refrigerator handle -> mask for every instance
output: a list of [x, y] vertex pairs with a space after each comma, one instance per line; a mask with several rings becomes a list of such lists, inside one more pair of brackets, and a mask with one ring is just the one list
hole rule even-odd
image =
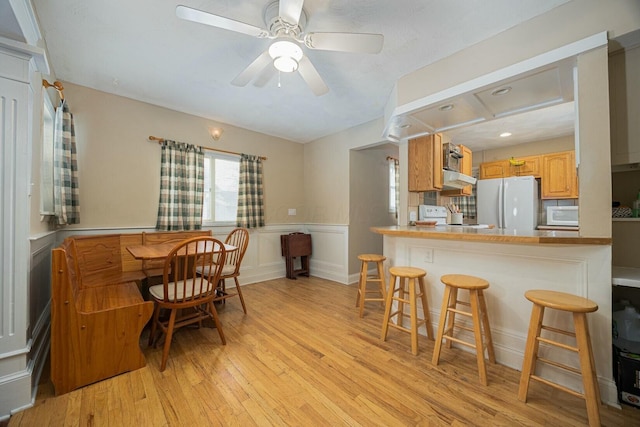
[[503, 181], [501, 180], [499, 184], [498, 195], [498, 204], [497, 208], [498, 214], [498, 228], [503, 228], [503, 208], [504, 204], [503, 195]]
[[507, 222], [507, 211], [506, 202], [508, 199], [507, 191], [508, 189], [508, 183], [507, 183], [503, 181], [503, 198], [502, 202], [503, 216], [503, 228], [507, 228], [508, 227]]

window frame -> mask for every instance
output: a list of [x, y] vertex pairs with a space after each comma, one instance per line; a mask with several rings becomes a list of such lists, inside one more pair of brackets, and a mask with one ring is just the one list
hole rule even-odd
[[[207, 158], [213, 165], [217, 159], [237, 162], [239, 172], [240, 161], [240, 157], [236, 155], [221, 153], [210, 150], [206, 150], [204, 153], [206, 162]], [[205, 208], [204, 204], [206, 200], [206, 192], [207, 184], [205, 178], [205, 185], [203, 199], [203, 211], [202, 226], [235, 226], [238, 220], [228, 221], [216, 221], [212, 219], [205, 219], [204, 216]], [[213, 203], [215, 200], [215, 183], [214, 179], [215, 175], [215, 170], [213, 167], [210, 172], [212, 174], [210, 187], [211, 212], [213, 216], [215, 212], [215, 206]], [[237, 196], [236, 194], [236, 208], [237, 206]]]
[[[42, 103], [41, 126], [41, 147], [40, 158], [41, 162], [40, 173], [40, 215], [45, 216], [55, 215], [54, 184], [54, 172], [55, 140], [55, 118], [56, 112], [48, 93], [44, 87], [42, 91], [43, 99]], [[46, 126], [50, 121], [50, 130], [48, 133]], [[51, 117], [47, 121], [47, 115]]]

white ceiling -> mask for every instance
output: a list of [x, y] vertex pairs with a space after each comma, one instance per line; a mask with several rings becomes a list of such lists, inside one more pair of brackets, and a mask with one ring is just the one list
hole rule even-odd
[[303, 49], [329, 87], [329, 93], [316, 98], [297, 73], [281, 75], [281, 88], [277, 87], [277, 76], [264, 87], [235, 87], [229, 82], [267, 48], [270, 41], [175, 18], [175, 6], [182, 4], [264, 28], [263, 10], [272, 0], [186, 0], [182, 3], [168, 0], [113, 0], [107, 3], [100, 0], [33, 0], [50, 56], [50, 61], [58, 79], [302, 143], [382, 117], [383, 110], [395, 82], [404, 75], [505, 30], [564, 3], [569, 0], [447, 0], [306, 0], [304, 6], [308, 19], [305, 31], [383, 33], [385, 40], [382, 52], [375, 55]]

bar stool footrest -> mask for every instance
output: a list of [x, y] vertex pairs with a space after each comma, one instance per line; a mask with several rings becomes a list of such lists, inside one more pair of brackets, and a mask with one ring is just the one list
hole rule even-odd
[[543, 383], [550, 386], [568, 393], [574, 396], [579, 397], [585, 400], [585, 396], [581, 393], [575, 391], [559, 384], [554, 383], [550, 381], [536, 375], [532, 375], [531, 374], [530, 379]]

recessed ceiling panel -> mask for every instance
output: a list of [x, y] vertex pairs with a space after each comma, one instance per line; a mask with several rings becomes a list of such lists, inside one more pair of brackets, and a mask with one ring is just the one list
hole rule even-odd
[[511, 81], [476, 93], [475, 96], [486, 108], [494, 117], [500, 117], [520, 111], [530, 110], [544, 106], [562, 102], [563, 98], [563, 94], [559, 68], [552, 68]]
[[437, 131], [461, 125], [466, 123], [470, 123], [484, 119], [482, 112], [468, 100], [462, 97], [460, 97], [442, 103], [423, 110], [420, 110], [412, 114], [412, 117], [420, 121], [429, 125]]

